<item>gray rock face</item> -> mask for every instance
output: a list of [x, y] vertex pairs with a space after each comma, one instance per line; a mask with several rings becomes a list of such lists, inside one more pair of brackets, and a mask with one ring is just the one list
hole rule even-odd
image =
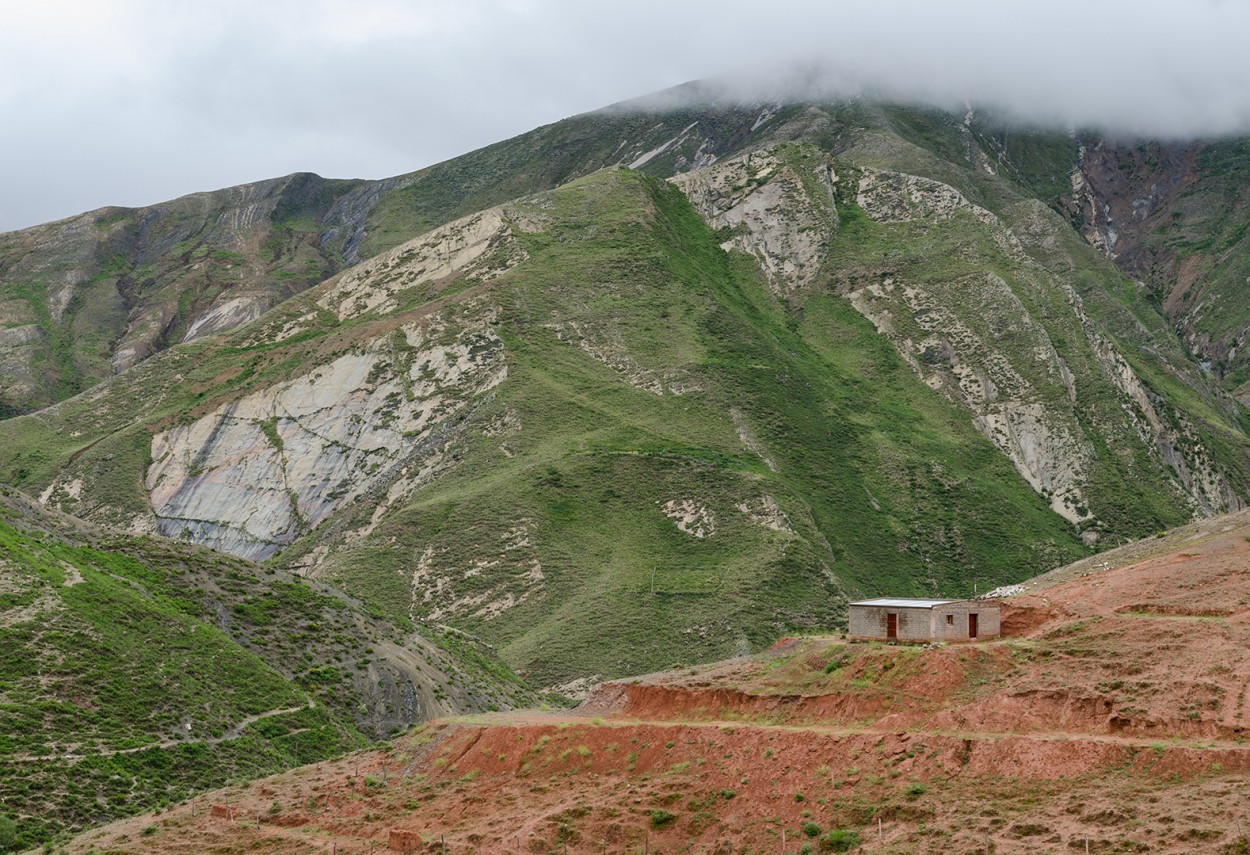
[[416, 180], [413, 176], [399, 176], [367, 183], [350, 191], [335, 201], [327, 213], [323, 225], [325, 229], [319, 241], [322, 246], [331, 246], [341, 243], [340, 254], [345, 264], [354, 265], [362, 260], [359, 254], [360, 247], [367, 236], [365, 222], [378, 201], [388, 192], [408, 186]]
[[809, 179], [824, 191], [817, 195], [809, 192], [796, 168], [773, 147], [739, 156], [669, 179], [683, 191], [711, 227], [728, 229], [731, 235], [721, 246], [726, 249], [735, 249], [754, 256], [764, 270], [774, 291], [783, 297], [810, 285], [824, 260], [830, 236], [836, 228], [830, 170], [815, 169]]
[[437, 319], [427, 324], [401, 326], [391, 337], [375, 339], [363, 352], [349, 353], [305, 375], [227, 404], [190, 424], [155, 434], [146, 481], [159, 532], [257, 560], [271, 555], [330, 516], [335, 509], [393, 478], [397, 471], [438, 427], [456, 418], [472, 398], [499, 383], [506, 375], [501, 343], [486, 321], [450, 333]]
[[[1065, 328], [1088, 345], [1100, 384], [1108, 381], [1119, 399], [1115, 417], [1125, 419], [1124, 430], [1101, 438], [1121, 454], [1151, 453], [1173, 473], [1175, 488], [1196, 511], [1213, 514], [1237, 509], [1242, 505], [1223, 477], [1214, 470], [1193, 429], [1182, 423], [1177, 434], [1117, 347], [1092, 323], [1074, 286], [1041, 267], [1027, 253], [1019, 237], [994, 214], [968, 201], [957, 189], [928, 178], [868, 169], [859, 182], [857, 202], [871, 218], [881, 223], [936, 222], [971, 216], [1019, 273], [1011, 285], [992, 272], [981, 277], [910, 283], [887, 280], [848, 293], [853, 305], [888, 338], [928, 385], [971, 410], [976, 427], [1010, 459], [1020, 474], [1062, 516], [1081, 527], [1096, 521], [1087, 506], [1086, 487], [1096, 464], [1094, 450], [1082, 421], [1092, 417], [1081, 409], [1080, 386], [1092, 380], [1075, 378], [1052, 339], [1054, 329]], [[1036, 319], [1026, 302], [1047, 291], [1060, 293], [1068, 310], [1063, 318]], [[1188, 456], [1177, 451], [1178, 441], [1190, 449]]]
[[[1092, 324], [1074, 287], [1035, 262], [1021, 240], [1045, 240], [1048, 224], [1034, 217], [1021, 220], [1032, 231], [1019, 238], [998, 215], [969, 201], [958, 189], [931, 178], [875, 168], [859, 168], [852, 191], [855, 203], [869, 218], [884, 226], [915, 224], [923, 229], [955, 229], [973, 239], [986, 239], [1015, 274], [1010, 283], [989, 269], [983, 274], [910, 281], [892, 274], [842, 289], [843, 296], [887, 338], [926, 384], [970, 413], [974, 426], [1011, 461], [1021, 476], [1060, 515], [1082, 529], [1098, 523], [1088, 504], [1087, 487], [1099, 463], [1082, 421], [1080, 398], [1091, 378], [1074, 376], [1051, 337], [1058, 323], [1075, 339], [1084, 340], [1103, 384], [1118, 398], [1117, 417], [1129, 414], [1122, 431], [1105, 440], [1121, 454], [1151, 453], [1173, 473], [1175, 489], [1200, 513], [1220, 512], [1241, 507], [1233, 490], [1211, 464], [1192, 426], [1173, 426], [1113, 344]], [[816, 285], [837, 226], [832, 190], [838, 179], [831, 164], [804, 177], [796, 167], [795, 148], [782, 145], [737, 156], [671, 179], [710, 225], [729, 233], [722, 246], [755, 256], [777, 296], [800, 301]], [[1058, 292], [1067, 306], [1062, 320], [1037, 321], [1030, 306], [1045, 305]]]
[[[190, 424], [154, 435], [146, 484], [158, 531], [240, 556], [261, 559], [272, 555], [329, 517], [338, 508], [377, 487], [410, 484], [412, 465], [437, 452], [435, 437], [443, 427], [456, 421], [472, 400], [506, 377], [501, 341], [490, 327], [498, 312], [490, 305], [476, 304], [453, 322], [441, 314], [399, 326], [296, 378], [226, 404]], [[258, 340], [280, 341], [298, 333], [322, 310], [346, 320], [391, 314], [412, 289], [459, 275], [485, 282], [525, 259], [499, 209], [492, 209], [451, 223], [393, 249], [340, 275], [315, 291], [315, 308], [277, 328], [264, 322], [255, 330]]]
[[525, 254], [516, 244], [499, 208], [492, 209], [454, 221], [384, 253], [344, 273], [318, 297], [318, 304], [345, 319], [368, 313], [384, 314], [399, 308], [400, 294], [415, 287], [463, 272], [466, 277], [486, 281], [524, 260]]

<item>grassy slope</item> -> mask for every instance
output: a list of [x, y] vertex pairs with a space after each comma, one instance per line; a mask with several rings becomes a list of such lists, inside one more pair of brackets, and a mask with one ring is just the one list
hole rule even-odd
[[[653, 150], [678, 137], [682, 130], [697, 122], [698, 132], [713, 141], [712, 150], [722, 155], [762, 139], [749, 131], [758, 113], [752, 110], [729, 108], [680, 108], [663, 112], [636, 112], [612, 109], [571, 117], [405, 176], [405, 186], [385, 194], [370, 212], [366, 225], [368, 234], [360, 249], [363, 257], [372, 256], [450, 220], [527, 194], [547, 190], [609, 165], [631, 162], [629, 155]], [[641, 167], [649, 174], [666, 177], [679, 170], [678, 158], [692, 159], [697, 142], [674, 146]]]
[[[416, 495], [412, 505], [383, 523], [365, 545], [343, 549], [328, 563], [336, 582], [397, 613], [411, 607], [411, 591], [394, 563], [431, 545], [449, 586], [427, 608], [445, 607], [501, 584], [499, 575], [463, 572], [482, 548], [522, 520], [534, 524], [546, 591], [491, 620], [460, 612], [453, 621], [499, 645], [506, 659], [539, 685], [582, 673], [624, 674], [684, 660], [706, 659], [770, 642], [784, 628], [835, 623], [847, 594], [909, 591], [918, 593], [971, 591], [973, 577], [1005, 581], [1081, 553], [1072, 533], [1022, 482], [960, 412], [922, 385], [869, 324], [834, 297], [815, 299], [800, 325], [773, 300], [751, 261], [728, 257], [678, 190], [636, 174], [606, 171], [552, 192], [554, 226], [525, 240], [531, 260], [502, 279], [497, 297], [506, 307], [509, 378], [492, 407], [517, 413], [523, 429], [504, 456], [494, 441], [479, 439], [452, 473]], [[558, 338], [545, 324], [556, 318], [606, 327], [650, 376], [687, 372], [701, 391], [661, 396], [626, 385], [609, 369]], [[711, 509], [717, 533], [702, 540], [680, 532], [656, 506], [688, 497]], [[787, 513], [796, 536], [754, 525], [734, 506], [771, 494]], [[737, 409], [778, 469], [774, 472], [735, 436], [730, 409]]]
[[[932, 177], [956, 187], [971, 201], [997, 214], [1014, 232], [1031, 258], [1075, 290], [1098, 336], [1113, 344], [1148, 390], [1158, 414], [1186, 454], [1204, 457], [1243, 496], [1250, 490], [1250, 463], [1240, 409], [1198, 365], [1163, 314], [1150, 291], [1135, 284], [1088, 244], [1056, 214], [1038, 212], [1035, 200], [1056, 205], [1055, 176], [1075, 165], [1074, 143], [1066, 137], [1042, 132], [1008, 132], [992, 122], [967, 129], [955, 117], [935, 111], [884, 106], [879, 111], [889, 132], [876, 134], [868, 146], [861, 144], [850, 153], [857, 162]], [[1171, 476], [1143, 449], [1127, 456], [1097, 442], [1116, 419], [1119, 402], [1114, 400], [1102, 367], [1090, 361], [1083, 341], [1088, 331], [1074, 325], [1062, 294], [1043, 279], [1017, 292], [1077, 375], [1084, 429], [1094, 437], [1100, 466], [1087, 494], [1114, 531], [1137, 536], [1183, 523], [1189, 516], [1165, 481]], [[948, 276], [942, 251], [899, 235], [892, 242], [902, 260], [938, 262], [929, 275]], [[996, 176], [974, 166], [978, 148], [998, 170]], [[1124, 490], [1125, 483], [1150, 485], [1148, 490]], [[872, 247], [855, 246], [853, 251], [861, 255]]]
[[[1236, 491], [1250, 493], [1250, 461], [1235, 405], [1201, 372], [1148, 291], [1136, 286], [1054, 214], [1040, 231], [1028, 220], [1038, 217], [1033, 199], [1055, 208], [1070, 189], [1069, 173], [1077, 159], [1077, 143], [1070, 137], [1037, 129], [1020, 129], [994, 116], [979, 117], [969, 127], [948, 113], [906, 106], [851, 103], [814, 108], [788, 107], [756, 134], [747, 130], [753, 110], [676, 111], [670, 114], [593, 113], [552, 125], [432, 168], [415, 185], [390, 195], [373, 211], [371, 237], [432, 226], [448, 216], [555, 183], [612, 159], [607, 152], [621, 140], [647, 140], [643, 147], [667, 140], [694, 121], [720, 157], [766, 140], [792, 138], [815, 141], [831, 152], [854, 151], [856, 162], [933, 177], [958, 188], [968, 199], [993, 211], [1020, 236], [1033, 259], [1076, 289], [1099, 332], [1121, 352], [1156, 400], [1158, 413], [1187, 456], [1207, 458]], [[1021, 276], [1018, 269], [1009, 281], [1078, 377], [1082, 428], [1094, 437], [1098, 462], [1086, 494], [1108, 533], [1132, 536], [1182, 523], [1190, 513], [1170, 483], [1172, 475], [1143, 447], [1130, 452], [1098, 441], [1099, 434], [1131, 432], [1103, 367], [1090, 360], [1083, 329], [1076, 325], [1062, 293], [1044, 276]], [[888, 235], [890, 265], [909, 262], [917, 275], [951, 277], [946, 260], [960, 250], [959, 233], [947, 237], [955, 243], [940, 248], [902, 229]], [[1238, 143], [1218, 144], [1205, 153], [1201, 167], [1211, 184], [1205, 195], [1234, 194]], [[644, 171], [661, 177], [680, 167], [676, 149], [645, 164]], [[882, 246], [867, 238], [854, 247], [842, 240], [843, 262], [855, 263]], [[1242, 254], [1225, 252], [1222, 263], [1235, 273]], [[1234, 325], [1244, 313], [1222, 311], [1212, 315]], [[978, 243], [983, 256], [995, 251], [983, 237]], [[1239, 240], [1245, 233], [1225, 224], [1214, 230], [1221, 235], [1231, 227]], [[1124, 483], [1144, 484], [1148, 488], [1125, 492]], [[1226, 236], [1219, 239], [1227, 251], [1236, 241]], [[1040, 280], [1021, 286], [1020, 278]], [[995, 174], [976, 164], [991, 164]]]
[[[64, 829], [76, 829], [172, 802], [235, 778], [251, 777], [330, 757], [364, 742], [356, 730], [321, 704], [308, 708], [309, 695], [215, 626], [198, 619], [199, 605], [176, 594], [162, 579], [172, 571], [110, 551], [71, 545], [41, 532], [15, 526], [12, 519], [0, 523], [0, 752], [10, 758], [9, 772], [0, 777], [0, 800], [20, 821], [20, 842], [32, 845]], [[249, 716], [284, 708], [295, 711], [267, 717], [233, 735], [228, 731]]]
[[[298, 580], [283, 572], [163, 539], [120, 535], [48, 511], [7, 489], [0, 496], [0, 722], [0, 753], [22, 759], [22, 776], [0, 776], [0, 797], [15, 812], [26, 816], [27, 841], [171, 802], [203, 789], [332, 756], [360, 744], [403, 713], [384, 710], [372, 687], [387, 688], [398, 679], [387, 646], [406, 643], [404, 634], [388, 622], [366, 616], [357, 603], [323, 586]], [[401, 678], [434, 683], [433, 694], [446, 710], [495, 709], [536, 702], [497, 661], [456, 637], [421, 645], [408, 638], [409, 649], [428, 663], [422, 674], [403, 673]], [[255, 713], [291, 708], [298, 710], [264, 718], [233, 734], [227, 731]]]

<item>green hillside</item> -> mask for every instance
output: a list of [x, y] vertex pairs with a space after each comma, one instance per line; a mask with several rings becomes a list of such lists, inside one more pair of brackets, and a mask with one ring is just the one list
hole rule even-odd
[[[547, 196], [553, 226], [523, 241], [531, 258], [497, 286], [510, 377], [481, 419], [507, 414], [522, 426], [504, 454], [492, 437], [466, 441], [462, 465], [384, 522], [363, 547], [337, 547], [324, 567], [334, 581], [394, 611], [407, 607], [410, 587], [390, 570], [396, 542], [404, 552], [433, 545], [441, 584], [431, 605], [451, 609], [459, 624], [501, 645], [504, 657], [540, 685], [583, 674], [624, 674], [766, 646], [781, 632], [839, 625], [848, 594], [971, 592], [973, 580], [1004, 582], [1081, 553], [1073, 532], [1016, 478], [1010, 466], [953, 407], [925, 388], [869, 324], [834, 297], [813, 298], [799, 320], [772, 298], [752, 262], [722, 253], [713, 234], [675, 189], [627, 172], [603, 172]], [[483, 619], [456, 605], [485, 591], [494, 599], [523, 590], [505, 573], [468, 576], [460, 570], [482, 554], [483, 542], [523, 520], [533, 521], [537, 557], [547, 578], [545, 596]], [[608, 330], [636, 383], [563, 341], [543, 322], [549, 318]], [[662, 508], [688, 500], [716, 531], [701, 538], [682, 531]], [[638, 386], [653, 380], [690, 391], [659, 395]], [[783, 516], [782, 531], [760, 522], [773, 502]], [[315, 531], [282, 559], [291, 562], [320, 539]], [[734, 422], [759, 445], [754, 453], [738, 438]]]
[[114, 818], [171, 803], [234, 778], [250, 777], [333, 756], [364, 742], [359, 733], [222, 631], [189, 615], [194, 608], [143, 583], [162, 572], [112, 552], [68, 546], [0, 521], [0, 718], [3, 722], [0, 745], [8, 770], [0, 779], [0, 801], [21, 830], [20, 843], [34, 844], [62, 830], [76, 830]]
[[[387, 615], [465, 630], [485, 640], [536, 687], [594, 674], [619, 675], [761, 647], [784, 631], [839, 625], [847, 596], [863, 593], [970, 593], [973, 585], [1010, 582], [1083, 553], [1075, 531], [1049, 509], [957, 407], [925, 386], [870, 324], [834, 294], [813, 294], [800, 315], [776, 299], [750, 257], [728, 254], [677, 188], [633, 172], [609, 169], [506, 209], [512, 252], [526, 259], [486, 282], [472, 275], [404, 288], [400, 259], [419, 257], [419, 246], [401, 247], [347, 295], [394, 286], [395, 312], [329, 313], [342, 278], [295, 299], [253, 326], [153, 358], [92, 395], [1, 426], [8, 449], [3, 476], [48, 494], [68, 511], [80, 507], [70, 494], [110, 496], [88, 516], [124, 525], [146, 507], [142, 486], [155, 431], [170, 437], [245, 401], [268, 401], [283, 384], [332, 370], [315, 368], [368, 353], [373, 366], [354, 394], [380, 397], [396, 376], [419, 379], [369, 412], [379, 433], [407, 407], [423, 405], [418, 385], [433, 350], [469, 340], [466, 359], [506, 368], [506, 377], [487, 391], [459, 390], [464, 400], [443, 402], [442, 447], [431, 456], [429, 427], [406, 434], [411, 469], [439, 458], [439, 475], [379, 509], [385, 480], [298, 540], [275, 561], [326, 578]], [[230, 474], [205, 460], [184, 472], [190, 490]], [[278, 418], [268, 430], [286, 437], [282, 456], [299, 440], [298, 418]], [[393, 331], [415, 323], [430, 337], [418, 347]], [[277, 343], [266, 334], [301, 318], [299, 332]], [[316, 418], [347, 421], [352, 418], [332, 407]]]
[[843, 104], [699, 104], [663, 111], [640, 101], [568, 119], [429, 168], [380, 182], [332, 181], [303, 173], [136, 210], [105, 209], [0, 238], [0, 752], [18, 773], [0, 775], [0, 812], [17, 820], [22, 845], [183, 798], [206, 788], [333, 756], [431, 717], [577, 699], [592, 682], [761, 650], [785, 634], [843, 628], [848, 599], [867, 595], [968, 596], [1250, 501], [1246, 395], [1245, 210], [1241, 142], [1132, 145], [1011, 126], [992, 117], [852, 100]]
[[[19, 842], [33, 845], [55, 835], [182, 800], [193, 793], [337, 755], [365, 743], [388, 713], [399, 727], [442, 710], [425, 709], [416, 717], [387, 709], [380, 685], [400, 679], [448, 698], [445, 711], [478, 710], [512, 702], [531, 702], [530, 695], [481, 671], [474, 658], [411, 645], [429, 660], [429, 675], [402, 671], [388, 656], [388, 624], [366, 618], [342, 596], [210, 551], [149, 538], [127, 538], [44, 511], [20, 495], [6, 490], [0, 498], [0, 742], [9, 772], [0, 777], [0, 810], [18, 823]], [[372, 692], [352, 677], [353, 671], [376, 687]]]

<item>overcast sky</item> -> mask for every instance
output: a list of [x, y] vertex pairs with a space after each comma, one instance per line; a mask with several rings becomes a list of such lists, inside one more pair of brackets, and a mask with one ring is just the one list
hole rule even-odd
[[1250, 63], [1245, 58], [1250, 26], [1250, 0], [768, 0], [764, 1], [644, 0], [609, 4], [588, 0], [41, 0], [0, 0], [0, 230], [17, 228], [110, 204], [139, 206], [185, 194], [304, 170], [332, 177], [381, 177], [406, 172], [558, 119], [698, 78], [729, 74], [739, 81], [767, 80], [792, 62], [822, 63], [829, 89], [866, 85], [921, 99], [999, 104], [1029, 119], [1060, 125], [1103, 125], [1122, 132], [1185, 136], [1250, 130]]

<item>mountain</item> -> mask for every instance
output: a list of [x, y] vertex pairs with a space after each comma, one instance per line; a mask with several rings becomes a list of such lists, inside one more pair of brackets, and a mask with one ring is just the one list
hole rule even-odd
[[[1246, 849], [1247, 679], [1250, 674], [1250, 574], [1246, 572], [1250, 518], [1244, 513], [1208, 520], [1092, 558], [1032, 580], [1003, 604], [1005, 638], [990, 642], [933, 646], [850, 643], [833, 636], [790, 638], [755, 656], [604, 684], [576, 711], [495, 714], [435, 722], [382, 748], [206, 795], [188, 804], [89, 833], [71, 842], [68, 851], [169, 852], [198, 848], [289, 847], [290, 851], [365, 851], [372, 846], [398, 851], [673, 851], [941, 851], [1242, 852]], [[229, 810], [257, 821], [227, 822]]]
[[[11, 413], [28, 411], [75, 394], [169, 346], [252, 320], [274, 305], [342, 268], [344, 255], [350, 259], [353, 211], [374, 189], [357, 182], [326, 181], [312, 174], [294, 176], [185, 198], [139, 210], [110, 208], [0, 236], [0, 365], [7, 381], [0, 393], [0, 407]], [[338, 230], [345, 238], [333, 244], [325, 238], [327, 230]]]
[[1244, 284], [1250, 273], [1250, 182], [1250, 149], [1244, 139], [1165, 144], [1120, 142], [1093, 137], [1084, 141], [1079, 152], [1079, 177], [1068, 200], [1075, 225], [1132, 277], [1146, 284], [1152, 297], [1191, 351], [1222, 384], [1244, 402], [1249, 374], [1244, 346], [1250, 322]]
[[207, 788], [328, 758], [431, 717], [534, 703], [533, 695], [486, 666], [490, 656], [463, 650], [464, 643], [397, 632], [393, 625], [369, 615], [354, 600], [330, 589], [198, 547], [116, 534], [52, 512], [6, 487], [0, 494], [0, 747], [13, 774], [0, 775], [0, 805], [21, 822], [23, 841], [32, 845], [65, 830], [75, 830], [179, 800]]
[[[526, 677], [547, 688], [765, 645], [782, 629], [836, 623], [849, 593], [956, 593], [1022, 578], [1080, 554], [1083, 545], [1155, 531], [1199, 514], [1241, 507], [1248, 471], [1238, 405], [1201, 371], [1146, 296], [1027, 187], [994, 169], [967, 123], [916, 110], [852, 104], [717, 113], [707, 136], [687, 114], [645, 117], [619, 110], [570, 121], [434, 169], [373, 208], [419, 231], [451, 207], [444, 189], [468, 173], [462, 195], [481, 200], [509, 193], [558, 130], [572, 139], [571, 172], [592, 170], [611, 139], [637, 169], [614, 167], [459, 218], [373, 256], [239, 328], [169, 349], [75, 399], [0, 425], [0, 474], [64, 511], [138, 532], [155, 531], [329, 580], [391, 617], [464, 628], [491, 644]], [[661, 118], [668, 129], [632, 145], [616, 133]], [[686, 170], [667, 185], [638, 170]], [[744, 149], [709, 162], [714, 144]]]
[[[818, 626], [836, 620], [846, 584], [957, 587], [970, 566], [1017, 579], [1024, 568], [1051, 566], [1080, 551], [1077, 539], [955, 407], [927, 389], [864, 320], [831, 299], [811, 321], [814, 334], [837, 331], [846, 341], [813, 347], [747, 258], [732, 259], [676, 188], [629, 171], [609, 169], [544, 195], [455, 222], [328, 281], [241, 330], [163, 353], [82, 397], [3, 425], [14, 466], [47, 465], [28, 472], [48, 504], [99, 521], [213, 545], [331, 581], [397, 619], [449, 624], [482, 637], [539, 687], [666, 664], [674, 654], [703, 658], [770, 643], [777, 623]], [[895, 425], [924, 424], [927, 431], [877, 429], [887, 414]]]
[[[49, 829], [125, 813], [224, 781], [323, 757], [433, 715], [519, 706], [542, 692], [582, 698], [597, 681], [765, 650], [784, 634], [842, 627], [847, 599], [867, 594], [963, 595], [1024, 579], [1121, 542], [1244, 506], [1250, 487], [1235, 311], [1207, 313], [1170, 299], [1172, 270], [1202, 270], [1203, 301], [1234, 300], [1240, 241], [1235, 204], [1208, 245], [1198, 237], [1240, 185], [1234, 143], [1194, 143], [1174, 157], [1105, 160], [1114, 142], [1009, 127], [992, 117], [855, 101], [835, 104], [627, 104], [567, 120], [409, 175], [372, 183], [297, 175], [135, 210], [109, 209], [0, 237], [1, 482], [17, 489], [6, 499], [5, 632], [12, 634], [0, 702], [26, 722], [13, 749], [43, 771], [36, 788], [12, 792]], [[116, 720], [117, 686], [101, 684], [95, 658], [138, 687], [149, 713]], [[207, 709], [208, 736], [176, 746], [170, 710]], [[57, 797], [92, 762], [104, 770], [92, 786], [111, 808], [93, 815], [90, 792]], [[206, 683], [204, 654], [228, 660], [231, 690]], [[180, 751], [197, 755], [183, 779], [155, 771]], [[53, 696], [44, 677], [62, 668], [72, 690]]]
[[450, 220], [537, 190], [550, 188], [609, 164], [647, 159], [653, 170], [681, 168], [683, 145], [655, 155], [677, 122], [699, 115], [725, 147], [745, 141], [752, 119], [739, 111], [713, 117], [687, 110], [657, 117], [617, 111], [571, 119], [413, 173], [379, 181], [332, 181], [307, 173], [190, 196], [141, 209], [108, 208], [0, 236], [0, 418], [30, 411], [73, 395], [167, 347], [249, 322], [285, 299], [350, 266]]

